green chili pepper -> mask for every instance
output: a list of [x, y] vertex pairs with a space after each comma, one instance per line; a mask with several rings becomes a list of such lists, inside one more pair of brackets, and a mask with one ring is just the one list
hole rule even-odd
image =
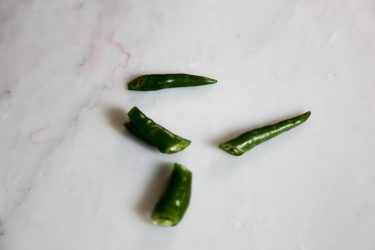
[[128, 89], [131, 90], [143, 91], [158, 90], [168, 88], [184, 87], [205, 85], [212, 84], [216, 83], [217, 81], [213, 79], [201, 76], [192, 75], [186, 74], [154, 74], [152, 75], [144, 75], [137, 78], [133, 80], [128, 83]]
[[125, 122], [124, 126], [128, 131], [149, 144], [157, 148], [161, 152], [166, 154], [170, 154], [175, 153], [181, 151], [190, 145], [191, 141], [174, 134], [163, 127], [157, 124], [140, 111], [137, 107], [133, 107], [128, 113], [129, 118], [129, 122]]
[[219, 144], [219, 147], [230, 154], [237, 156], [239, 156], [261, 143], [262, 143], [276, 136], [293, 128], [298, 126], [307, 120], [311, 114], [310, 111], [295, 117], [270, 125], [252, 130], [244, 133], [235, 138], [223, 143]]
[[174, 168], [170, 177], [168, 185], [166, 189], [159, 200], [156, 204], [153, 210], [151, 217], [153, 224], [164, 226], [174, 226], [178, 224], [184, 215], [189, 205], [191, 193], [192, 177], [192, 172], [188, 169], [180, 164], [174, 163]]

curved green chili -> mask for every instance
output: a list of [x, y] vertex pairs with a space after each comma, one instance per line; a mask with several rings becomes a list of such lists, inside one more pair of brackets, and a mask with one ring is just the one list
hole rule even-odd
[[128, 89], [131, 90], [143, 91], [158, 90], [168, 88], [184, 87], [205, 85], [212, 84], [216, 83], [217, 81], [213, 79], [201, 76], [192, 75], [186, 74], [153, 74], [151, 75], [144, 75], [137, 78], [133, 80], [128, 83]]
[[230, 154], [237, 156], [239, 156], [261, 143], [262, 143], [276, 136], [293, 128], [298, 126], [307, 120], [311, 114], [310, 111], [303, 114], [274, 124], [259, 128], [246, 132], [226, 142], [219, 144], [219, 147]]
[[152, 223], [157, 225], [166, 226], [174, 226], [178, 224], [183, 217], [189, 205], [191, 193], [192, 177], [192, 172], [188, 169], [180, 164], [174, 163], [174, 168], [170, 177], [168, 185], [166, 189], [159, 200], [156, 204], [153, 210], [151, 217]]
[[128, 131], [149, 144], [157, 148], [161, 152], [166, 154], [170, 154], [175, 153], [181, 151], [190, 145], [191, 141], [174, 134], [163, 127], [159, 125], [142, 113], [137, 107], [133, 107], [128, 113], [129, 118], [129, 122], [125, 122], [124, 126]]

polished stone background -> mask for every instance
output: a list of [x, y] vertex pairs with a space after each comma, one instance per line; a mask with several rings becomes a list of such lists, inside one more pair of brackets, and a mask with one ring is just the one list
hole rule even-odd
[[[375, 65], [375, 5], [373, 0], [234, 0], [147, 1], [143, 0], [98, 0], [36, 1], [2, 0], [0, 7], [0, 250], [136, 250], [140, 249], [219, 250], [371, 250], [375, 249]], [[190, 207], [180, 225], [174, 228], [160, 228], [149, 223], [149, 214], [164, 186], [173, 162], [183, 163], [193, 171], [193, 194]], [[177, 134], [192, 140], [192, 145], [184, 151], [173, 155], [163, 155], [131, 137], [122, 127], [127, 111], [135, 105], [158, 122]], [[301, 126], [258, 147], [239, 158], [228, 155], [217, 148], [217, 143], [243, 131], [307, 111], [313, 111], [310, 120]], [[219, 80], [218, 84], [199, 88], [172, 89], [155, 92], [129, 92], [124, 84], [139, 74], [181, 72], [210, 76]]]

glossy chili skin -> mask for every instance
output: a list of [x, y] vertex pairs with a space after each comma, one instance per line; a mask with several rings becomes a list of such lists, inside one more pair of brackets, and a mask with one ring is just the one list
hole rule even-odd
[[209, 77], [200, 76], [185, 74], [158, 74], [144, 75], [136, 78], [128, 83], [128, 90], [146, 91], [161, 90], [161, 89], [170, 88], [185, 87], [198, 86], [212, 84], [218, 82], [214, 79], [208, 78]]
[[161, 152], [166, 154], [170, 154], [175, 153], [181, 151], [190, 145], [191, 141], [174, 134], [163, 127], [159, 125], [140, 111], [137, 107], [133, 107], [128, 113], [129, 121], [124, 124], [124, 126], [129, 132], [151, 145], [157, 148]]
[[180, 164], [174, 163], [174, 168], [171, 175], [169, 180], [168, 185], [165, 190], [161, 197], [154, 207], [151, 217], [152, 223], [157, 225], [166, 226], [175, 226], [180, 222], [184, 215], [188, 207], [190, 202], [192, 181], [192, 172], [188, 169]]
[[239, 156], [256, 146], [274, 137], [291, 129], [300, 125], [306, 121], [310, 117], [311, 113], [309, 110], [308, 112], [286, 120], [281, 121], [277, 123], [259, 128], [246, 132], [226, 142], [219, 144], [219, 147], [230, 154], [237, 156]]

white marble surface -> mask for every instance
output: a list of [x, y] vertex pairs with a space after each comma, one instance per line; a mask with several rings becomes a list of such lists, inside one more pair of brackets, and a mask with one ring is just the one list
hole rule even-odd
[[[37, 0], [33, 1], [3, 0], [0, 4], [0, 218], [0, 250], [55, 250], [186, 249], [319, 250], [375, 250], [375, 134], [375, 4], [373, 0], [275, 0], [265, 1], [247, 0], [225, 1], [206, 0], [176, 1], [172, 0], [150, 1], [143, 0], [105, 1], [70, 0], [64, 1]], [[181, 162], [194, 172], [193, 194], [190, 207], [182, 223], [174, 228], [161, 228], [150, 224], [147, 219], [169, 173], [165, 165]], [[127, 111], [134, 105], [171, 130], [194, 141], [189, 148], [175, 155], [163, 155], [130, 137], [121, 127]], [[265, 144], [238, 158], [226, 154], [215, 147], [217, 142], [247, 129], [296, 114], [310, 109], [313, 114], [306, 124]], [[143, 93], [127, 92], [124, 83], [140, 73], [182, 72], [207, 75], [220, 80], [215, 86]]]

